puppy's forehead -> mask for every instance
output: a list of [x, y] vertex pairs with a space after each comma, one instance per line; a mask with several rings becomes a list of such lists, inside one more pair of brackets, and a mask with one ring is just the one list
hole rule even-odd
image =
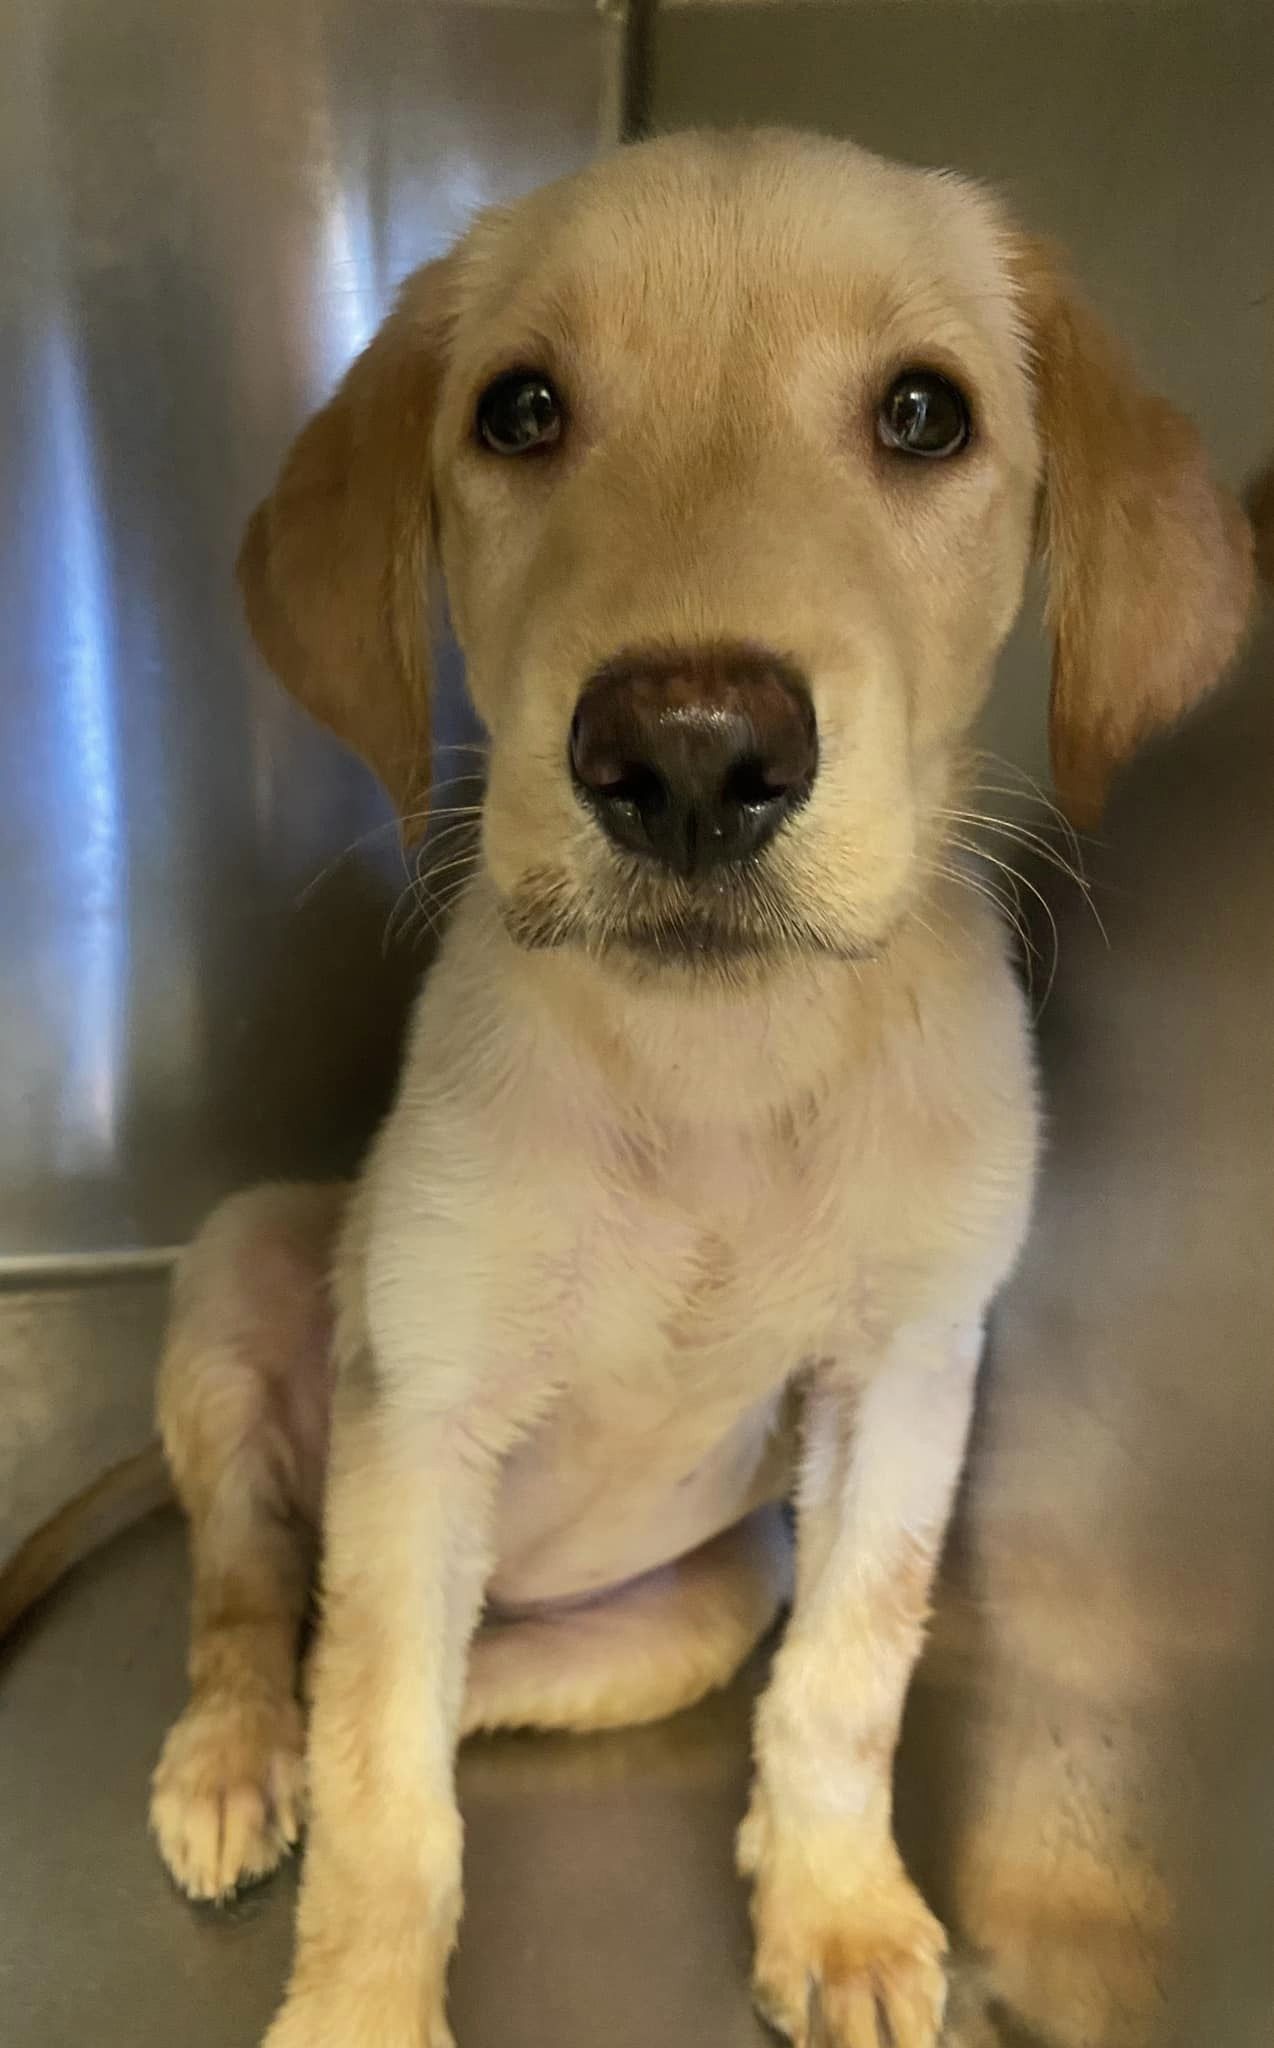
[[676, 321], [697, 334], [758, 319], [771, 331], [817, 316], [834, 322], [953, 323], [1016, 351], [1017, 312], [1005, 270], [1006, 229], [988, 195], [956, 178], [889, 162], [848, 144], [776, 131], [742, 136], [684, 134], [622, 150], [591, 169], [537, 193], [481, 227], [472, 242], [467, 314], [476, 328], [499, 326], [599, 342], [676, 337]]

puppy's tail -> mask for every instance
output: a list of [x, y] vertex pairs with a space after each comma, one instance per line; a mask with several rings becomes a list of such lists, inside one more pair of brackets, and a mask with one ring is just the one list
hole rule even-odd
[[161, 1445], [156, 1441], [101, 1476], [28, 1537], [11, 1559], [0, 1570], [0, 1641], [73, 1568], [103, 1544], [174, 1497]]
[[1268, 588], [1274, 590], [1274, 459], [1257, 476], [1246, 493], [1246, 508], [1253, 527], [1255, 542], [1255, 555], [1258, 571]]

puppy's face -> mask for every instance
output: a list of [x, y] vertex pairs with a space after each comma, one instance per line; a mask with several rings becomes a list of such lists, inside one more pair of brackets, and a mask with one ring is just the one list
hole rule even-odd
[[[475, 703], [492, 737], [483, 852], [511, 934], [526, 946], [570, 945], [675, 963], [813, 951], [854, 957], [881, 948], [941, 862], [953, 769], [1020, 598], [1043, 495], [1055, 567], [1055, 755], [1077, 812], [1091, 811], [1113, 759], [1209, 683], [1230, 650], [1246, 599], [1245, 532], [1204, 474], [1196, 442], [1177, 414], [1143, 397], [1092, 321], [986, 197], [966, 185], [807, 137], [677, 138], [641, 147], [481, 222], [452, 257], [420, 274], [341, 392], [303, 437], [245, 544], [244, 580], [257, 633], [280, 674], [374, 761], [406, 807], [422, 788], [427, 745], [422, 596], [428, 566], [440, 564]], [[1136, 656], [1152, 684], [1119, 673]]]
[[532, 943], [574, 939], [668, 953], [806, 946], [855, 955], [883, 942], [937, 856], [953, 748], [972, 720], [1019, 597], [1030, 544], [1039, 460], [1021, 328], [991, 210], [959, 186], [823, 145], [681, 143], [615, 160], [567, 192], [545, 195], [483, 231], [463, 259], [431, 462], [440, 553], [473, 696], [493, 739], [484, 850], [512, 930]]

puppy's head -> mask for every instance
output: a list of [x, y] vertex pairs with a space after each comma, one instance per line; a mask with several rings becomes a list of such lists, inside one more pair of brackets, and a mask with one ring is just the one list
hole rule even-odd
[[251, 621], [268, 660], [305, 705], [366, 755], [409, 820], [418, 819], [429, 786], [427, 586], [441, 568], [475, 703], [491, 737], [483, 854], [510, 932], [525, 945], [573, 944], [666, 960], [766, 959], [798, 949], [852, 956], [880, 948], [940, 864], [953, 771], [1019, 601], [1032, 547], [1047, 547], [1055, 653], [1051, 741], [1060, 796], [1078, 821], [1096, 815], [1114, 767], [1148, 730], [1176, 718], [1220, 673], [1240, 633], [1250, 586], [1250, 534], [1212, 482], [1195, 432], [1169, 405], [1148, 396], [1048, 254], [1013, 231], [990, 198], [968, 185], [808, 137], [680, 137], [645, 144], [481, 221], [452, 255], [420, 272], [331, 402], [304, 430], [244, 542], [241, 571]]

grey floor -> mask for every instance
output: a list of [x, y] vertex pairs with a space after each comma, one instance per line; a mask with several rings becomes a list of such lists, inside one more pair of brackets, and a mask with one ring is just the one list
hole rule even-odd
[[[141, 1525], [88, 1564], [7, 1650], [0, 1670], [0, 2038], [8, 2048], [74, 2048], [182, 2042], [184, 2048], [254, 2048], [281, 1988], [288, 1954], [295, 1875], [291, 1871], [228, 1911], [190, 1908], [170, 1888], [144, 1832], [146, 1784], [161, 1735], [181, 1703], [184, 1548], [177, 1516], [165, 1512]], [[723, 2048], [757, 2048], [767, 2038], [747, 2008], [745, 1912], [731, 1875], [731, 1842], [744, 1794], [749, 1688], [745, 1686], [666, 1727], [589, 1741], [504, 1739], [469, 1746], [461, 1770], [470, 1901], [453, 1990], [458, 2034], [472, 2048], [542, 2048], [543, 2043], [611, 2043], [617, 2048], [713, 2041]]]

